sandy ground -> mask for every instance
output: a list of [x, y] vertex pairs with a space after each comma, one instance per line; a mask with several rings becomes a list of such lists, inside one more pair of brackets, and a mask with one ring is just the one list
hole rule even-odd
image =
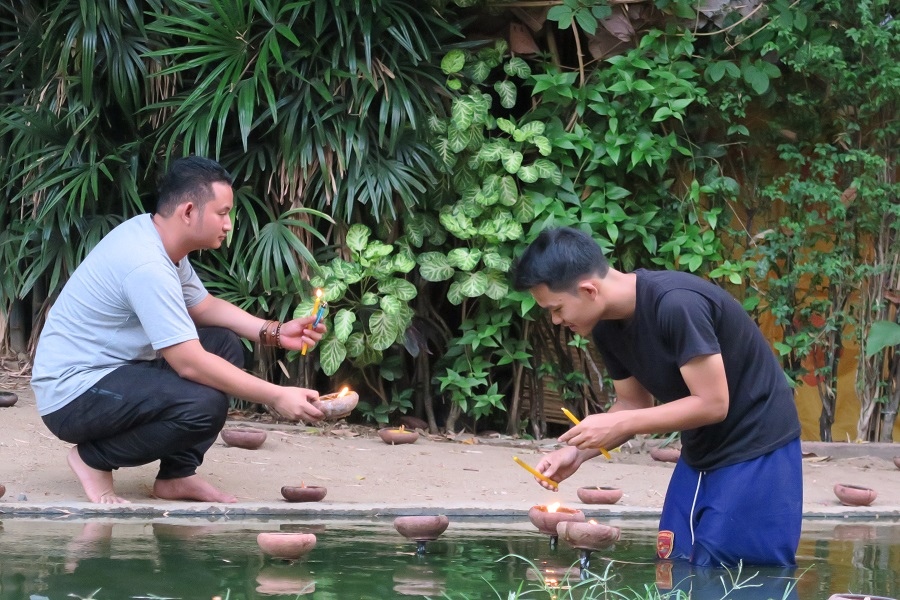
[[[91, 505], [65, 461], [68, 445], [51, 435], [38, 416], [27, 379], [6, 373], [0, 381], [0, 390], [14, 391], [20, 398], [14, 406], [0, 409], [0, 483], [7, 489], [0, 501], [0, 514], [145, 512], [155, 514], [269, 514], [309, 512], [332, 514], [407, 514], [440, 510], [448, 514], [481, 516], [519, 514], [534, 505], [556, 502], [605, 515], [653, 516], [659, 514], [673, 465], [652, 460], [648, 454], [649, 442], [632, 442], [630, 447], [612, 454], [611, 462], [600, 457], [586, 464], [555, 493], [540, 488], [529, 474], [512, 461], [514, 455], [534, 466], [542, 453], [554, 449], [555, 440], [535, 442], [493, 437], [422, 435], [415, 444], [390, 446], [380, 441], [374, 428], [348, 425], [341, 421], [317, 427], [253, 424], [267, 431], [267, 441], [256, 451], [230, 447], [219, 439], [208, 453], [199, 473], [213, 484], [237, 496], [238, 504], [218, 505], [157, 500], [151, 496], [155, 465], [119, 470], [115, 475], [117, 493], [133, 502], [128, 505]], [[900, 470], [893, 464], [892, 456], [900, 456], [900, 445], [804, 444], [804, 509], [807, 517], [844, 515], [900, 517]], [[879, 495], [870, 507], [845, 507], [839, 504], [832, 490], [837, 482], [873, 488]], [[580, 486], [615, 486], [625, 493], [617, 505], [583, 505], [575, 494]], [[328, 496], [319, 503], [286, 503], [280, 495], [281, 486], [326, 486]]]

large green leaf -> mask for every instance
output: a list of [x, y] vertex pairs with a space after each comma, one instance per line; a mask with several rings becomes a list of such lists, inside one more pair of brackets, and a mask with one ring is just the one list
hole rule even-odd
[[383, 311], [378, 310], [372, 313], [369, 319], [369, 336], [368, 341], [371, 348], [381, 351], [385, 350], [395, 343], [398, 334], [399, 324], [399, 319], [395, 316], [390, 315]]
[[445, 255], [438, 252], [427, 252], [422, 254], [418, 257], [417, 261], [420, 266], [419, 273], [426, 281], [434, 282], [438, 282], [446, 280], [453, 276], [455, 270]]
[[383, 294], [389, 294], [395, 296], [399, 299], [408, 302], [417, 297], [417, 288], [411, 283], [403, 279], [394, 277], [392, 278], [379, 280], [378, 285], [378, 291]]
[[324, 373], [329, 376], [337, 372], [347, 355], [347, 350], [344, 344], [335, 336], [327, 336], [321, 340], [317, 346], [321, 366]]
[[480, 271], [471, 273], [460, 273], [457, 278], [460, 288], [460, 293], [468, 297], [475, 298], [485, 294], [489, 284], [488, 278], [485, 273]]
[[371, 233], [370, 229], [364, 225], [360, 224], [354, 224], [349, 229], [346, 235], [346, 243], [349, 248], [358, 254], [362, 254], [367, 247]]
[[896, 346], [900, 346], [900, 324], [894, 322], [883, 320], [873, 322], [866, 340], [865, 352], [867, 357], [872, 356], [885, 348]]
[[447, 258], [450, 265], [464, 271], [470, 271], [478, 265], [482, 255], [482, 251], [477, 248], [455, 248], [448, 253]]
[[356, 321], [356, 316], [354, 312], [345, 308], [341, 308], [336, 314], [333, 319], [334, 327], [334, 336], [340, 341], [346, 343], [348, 339], [353, 331], [353, 325]]

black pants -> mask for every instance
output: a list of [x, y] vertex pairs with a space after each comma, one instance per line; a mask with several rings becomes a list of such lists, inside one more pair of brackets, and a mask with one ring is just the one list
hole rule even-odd
[[[65, 441], [76, 444], [82, 460], [90, 467], [103, 471], [147, 464], [156, 460], [161, 461], [157, 479], [173, 479], [193, 475], [224, 425], [228, 409], [228, 399], [225, 394], [213, 388], [181, 378], [163, 359], [119, 367], [104, 377], [79, 397], [60, 409], [43, 417], [44, 422], [53, 434]], [[212, 327], [198, 330], [199, 338], [204, 349], [227, 360], [239, 368], [243, 367], [243, 348], [237, 335], [227, 329]]]

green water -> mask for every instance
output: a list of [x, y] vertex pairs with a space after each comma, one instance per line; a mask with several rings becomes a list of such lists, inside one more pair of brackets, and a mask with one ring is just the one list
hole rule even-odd
[[[416, 556], [415, 545], [404, 540], [391, 526], [392, 519], [211, 521], [178, 519], [157, 521], [119, 520], [60, 520], [7, 518], [0, 526], [0, 600], [32, 600], [161, 598], [243, 600], [269, 598], [293, 599], [478, 598], [504, 598], [524, 582], [525, 589], [536, 588], [538, 575], [524, 557], [555, 578], [574, 565], [573, 583], [578, 583], [578, 553], [561, 543], [555, 548], [525, 520], [493, 521], [454, 518], [441, 539], [428, 544], [425, 556]], [[744, 570], [740, 577], [757, 576], [727, 598], [754, 600], [782, 597], [793, 578], [801, 577], [788, 597], [800, 600], [825, 600], [834, 592], [849, 592], [900, 598], [900, 523], [877, 521], [806, 522], [795, 572]], [[622, 528], [622, 538], [613, 548], [591, 555], [591, 570], [607, 574], [609, 589], [641, 589], [658, 581], [693, 585], [692, 598], [704, 600], [725, 597], [722, 581], [736, 574], [723, 571], [690, 572], [685, 565], [654, 562], [655, 521], [621, 520], [608, 521]], [[319, 543], [307, 557], [294, 563], [263, 557], [256, 543], [257, 532], [277, 530], [296, 530], [316, 533]], [[527, 598], [551, 598], [550, 594], [533, 592]]]

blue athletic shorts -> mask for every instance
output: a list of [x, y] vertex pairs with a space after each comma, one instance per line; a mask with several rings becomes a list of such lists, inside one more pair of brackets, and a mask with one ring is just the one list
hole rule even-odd
[[688, 466], [681, 459], [676, 465], [666, 495], [657, 538], [657, 553], [660, 558], [689, 560], [693, 565], [734, 567], [741, 562], [745, 565], [794, 566], [800, 535], [802, 515], [802, 458], [799, 438], [784, 446], [758, 458], [710, 471], [699, 471]]

